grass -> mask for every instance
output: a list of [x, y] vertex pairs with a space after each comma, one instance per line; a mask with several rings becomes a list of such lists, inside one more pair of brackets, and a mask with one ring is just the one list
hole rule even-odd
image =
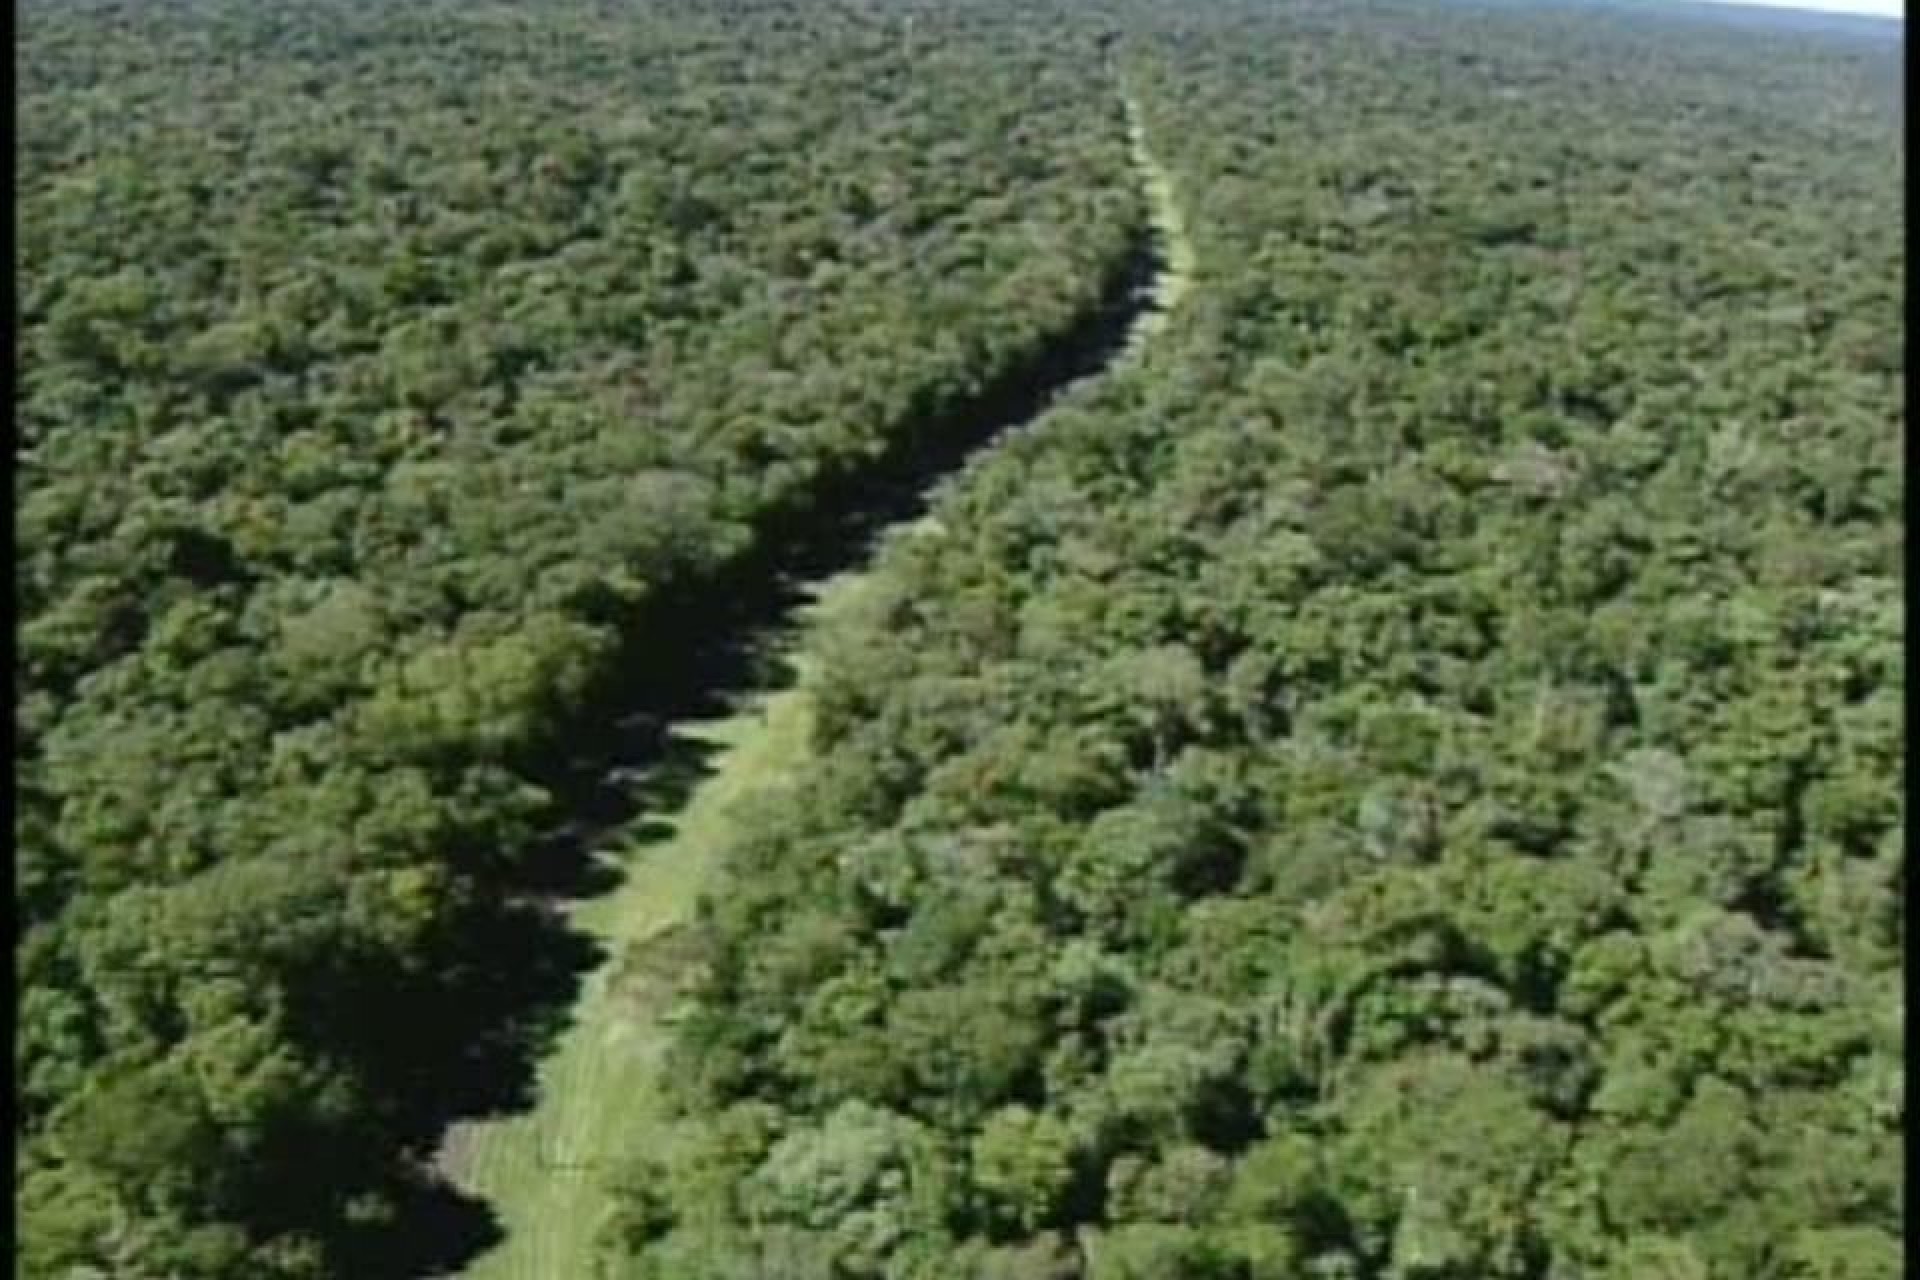
[[[726, 717], [679, 726], [676, 731], [712, 747], [708, 772], [661, 835], [604, 854], [620, 864], [624, 879], [612, 892], [568, 906], [571, 923], [604, 945], [610, 958], [586, 978], [566, 1028], [539, 1069], [535, 1107], [526, 1113], [459, 1124], [448, 1136], [440, 1162], [453, 1182], [495, 1207], [505, 1239], [468, 1269], [469, 1280], [551, 1280], [589, 1277], [595, 1236], [610, 1207], [606, 1179], [655, 1116], [656, 1080], [669, 1032], [666, 1016], [675, 993], [661, 980], [665, 966], [645, 962], [648, 945], [670, 944], [676, 927], [686, 922], [733, 830], [741, 797], [779, 784], [807, 754], [810, 719], [807, 654], [797, 649], [793, 659], [799, 677], [791, 687], [753, 697]], [[818, 587], [808, 621], [818, 621], [856, 601], [870, 574], [849, 572]]]
[[1124, 97], [1133, 165], [1142, 179], [1148, 199], [1150, 215], [1159, 232], [1165, 253], [1163, 268], [1153, 284], [1153, 307], [1144, 314], [1129, 343], [1129, 355], [1135, 352], [1162, 329], [1190, 286], [1198, 262], [1171, 175], [1152, 153], [1142, 112], [1131, 92]]

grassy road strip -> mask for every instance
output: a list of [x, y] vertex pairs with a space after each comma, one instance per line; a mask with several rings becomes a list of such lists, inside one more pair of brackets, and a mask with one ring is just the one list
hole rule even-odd
[[[686, 921], [729, 839], [742, 797], [779, 786], [807, 756], [810, 714], [807, 634], [857, 603], [876, 579], [864, 565], [816, 585], [792, 648], [797, 677], [787, 688], [753, 697], [732, 715], [676, 727], [676, 733], [712, 746], [707, 774], [661, 837], [604, 855], [616, 862], [622, 881], [612, 892], [567, 906], [570, 923], [602, 945], [610, 958], [585, 980], [568, 1025], [539, 1069], [536, 1106], [526, 1113], [456, 1125], [442, 1152], [441, 1164], [453, 1183], [490, 1203], [499, 1215], [504, 1241], [469, 1267], [469, 1280], [569, 1280], [591, 1276], [594, 1238], [611, 1205], [606, 1179], [650, 1122], [662, 1052], [671, 1034], [665, 1019], [673, 993], [661, 991], [653, 967], [629, 977], [629, 960], [654, 940], [664, 942]], [[1140, 314], [1122, 358], [1130, 357], [1157, 331], [1190, 282], [1193, 260], [1169, 177], [1151, 155], [1140, 111], [1130, 96], [1125, 104], [1133, 149], [1165, 258], [1153, 284], [1153, 306]], [[928, 518], [897, 530], [937, 532], [938, 523]]]
[[[592, 1238], [608, 1206], [606, 1176], [643, 1124], [657, 1091], [653, 1082], [669, 1032], [662, 1018], [671, 994], [646, 990], [646, 980], [627, 977], [625, 960], [650, 940], [663, 940], [689, 918], [720, 850], [727, 844], [737, 803], [744, 794], [776, 785], [807, 752], [809, 710], [804, 652], [793, 657], [800, 678], [786, 688], [751, 698], [730, 716], [679, 726], [675, 733], [712, 747], [707, 774], [662, 836], [606, 855], [616, 861], [624, 877], [615, 891], [570, 905], [570, 922], [605, 947], [610, 958], [586, 979], [567, 1027], [538, 1071], [538, 1105], [527, 1113], [463, 1124], [450, 1133], [441, 1161], [453, 1182], [495, 1206], [506, 1239], [469, 1269], [472, 1280], [548, 1280], [589, 1275]], [[814, 624], [851, 603], [867, 575], [854, 571], [819, 585], [802, 621]]]
[[1191, 284], [1197, 261], [1171, 177], [1152, 152], [1143, 114], [1133, 93], [1127, 93], [1124, 98], [1132, 160], [1148, 197], [1151, 218], [1160, 237], [1164, 254], [1163, 267], [1154, 280], [1152, 306], [1145, 312], [1130, 339], [1128, 354], [1133, 354], [1163, 328], [1170, 314], [1177, 308]]

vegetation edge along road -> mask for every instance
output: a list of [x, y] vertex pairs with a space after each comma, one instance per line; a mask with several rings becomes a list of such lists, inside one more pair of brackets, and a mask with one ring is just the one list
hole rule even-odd
[[[589, 1274], [594, 1237], [611, 1204], [606, 1179], [652, 1113], [657, 1073], [671, 1018], [673, 937], [689, 919], [730, 832], [733, 811], [746, 797], [773, 792], [805, 756], [810, 736], [810, 671], [805, 636], [853, 608], [873, 581], [872, 561], [807, 586], [790, 647], [792, 677], [785, 687], [753, 694], [727, 715], [673, 726], [672, 736], [711, 751], [706, 775], [672, 816], [647, 815], [620, 851], [601, 855], [622, 877], [612, 891], [564, 905], [567, 922], [605, 948], [607, 959], [585, 978], [564, 1030], [539, 1068], [535, 1105], [523, 1113], [460, 1123], [451, 1128], [439, 1158], [442, 1169], [460, 1188], [487, 1201], [499, 1216], [504, 1240], [465, 1271], [470, 1280], [536, 1280]], [[1194, 257], [1171, 178], [1153, 154], [1137, 96], [1129, 89], [1122, 95], [1136, 173], [1147, 195], [1155, 243], [1154, 269], [1122, 350], [1090, 378], [1137, 354], [1176, 307], [1191, 283]], [[938, 530], [931, 519], [897, 524], [896, 535]]]

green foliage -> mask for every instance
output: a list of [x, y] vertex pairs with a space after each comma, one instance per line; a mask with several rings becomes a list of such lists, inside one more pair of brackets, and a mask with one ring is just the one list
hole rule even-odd
[[974, 1185], [992, 1205], [995, 1216], [1014, 1230], [1027, 1233], [1054, 1218], [1073, 1179], [1077, 1146], [1069, 1126], [1054, 1117], [1017, 1105], [996, 1112], [983, 1124], [971, 1144], [970, 1165]]
[[[347, 0], [282, 11], [229, 0], [167, 0], [150, 6], [33, 2], [22, 12], [18, 581], [23, 965], [21, 1195], [29, 1274], [110, 1273], [282, 1276], [361, 1270], [346, 1241], [390, 1219], [395, 1189], [420, 1180], [420, 1137], [501, 1028], [453, 1025], [530, 960], [487, 941], [562, 820], [553, 779], [604, 715], [609, 690], [656, 685], [705, 641], [685, 602], [722, 601], [724, 576], [839, 513], [821, 507], [919, 450], [985, 386], [1029, 372], [1097, 308], [1137, 240], [1141, 212], [1094, 68], [968, 16], [860, 3], [792, 22], [779, 5], [384, 4]], [[988, 1106], [1033, 1057], [1027, 1024], [958, 995], [981, 1025], [1013, 1031], [969, 1068]], [[928, 1004], [901, 1071], [938, 1073], [936, 1004]], [[793, 938], [790, 981], [834, 960], [830, 939]]]
[[[916, 1126], [967, 1192], [887, 1259], [897, 1274], [1011, 1275], [1746, 1280], [1890, 1274], [1901, 1234], [1898, 546], [1898, 191], [1897, 38], [1862, 24], [1564, 6], [1220, 3], [1114, 9], [1116, 70], [1168, 170], [1199, 260], [1190, 292], [1137, 362], [1069, 395], [939, 498], [936, 528], [882, 553], [874, 612], [822, 638], [817, 757], [790, 808], [742, 841], [711, 910], [715, 978], [699, 992], [682, 1059], [713, 1086], [682, 1122], [748, 1099], [807, 1129], [854, 1097]], [[772, 960], [831, 918], [843, 936], [798, 982]], [[775, 1234], [718, 1197], [706, 1203], [737, 1237], [771, 1247]], [[853, 1208], [809, 1224], [849, 1248], [873, 1238]], [[688, 1255], [644, 1245], [627, 1262], [640, 1275]]]
[[490, 978], [523, 962], [491, 933], [561, 814], [554, 773], [614, 688], [652, 680], [706, 640], [684, 614], [753, 557], [823, 521], [1003, 379], [1047, 362], [1130, 264], [1144, 220], [1117, 91], [1135, 104], [1198, 261], [1180, 306], [1135, 359], [1068, 395], [943, 493], [936, 527], [883, 553], [879, 605], [824, 640], [814, 762], [789, 804], [754, 817], [701, 924], [701, 986], [673, 1046], [674, 1136], [626, 1170], [605, 1256], [609, 1276], [732, 1277], [1636, 1277], [1843, 1280], [1894, 1273], [1901, 1220], [1902, 642], [1897, 40], [1864, 25], [1559, 4], [1146, 5], [623, 3], [33, 3], [22, 9], [17, 541], [20, 1272], [300, 1278], [353, 1271], [346, 1239], [391, 1215], [446, 1077], [498, 1028], [459, 1024]]

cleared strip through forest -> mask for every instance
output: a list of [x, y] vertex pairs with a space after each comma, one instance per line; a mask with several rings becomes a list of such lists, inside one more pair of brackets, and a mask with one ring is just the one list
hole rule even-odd
[[[649, 812], [595, 856], [619, 877], [611, 892], [567, 901], [559, 907], [570, 925], [603, 946], [607, 959], [585, 978], [565, 1027], [538, 1068], [534, 1105], [524, 1112], [458, 1124], [449, 1133], [438, 1162], [452, 1182], [491, 1205], [505, 1238], [465, 1272], [475, 1280], [551, 1280], [592, 1274], [593, 1237], [611, 1204], [606, 1182], [655, 1116], [656, 1077], [670, 1032], [678, 963], [674, 941], [691, 917], [744, 799], [771, 800], [808, 752], [811, 709], [808, 635], [857, 604], [874, 582], [873, 557], [853, 548], [855, 565], [792, 586], [801, 603], [764, 628], [763, 647], [786, 656], [786, 678], [777, 689], [746, 689], [730, 711], [669, 725], [670, 749], [699, 758], [700, 777], [676, 812]], [[1060, 379], [967, 436], [987, 440], [1038, 416], [1059, 391], [1137, 354], [1189, 287], [1194, 258], [1170, 178], [1152, 154], [1139, 104], [1128, 91], [1123, 95], [1135, 169], [1149, 202], [1152, 233], [1146, 252], [1151, 270], [1128, 291], [1120, 336], [1090, 369], [1065, 361]], [[872, 541], [934, 533], [938, 526], [908, 518], [897, 520]]]

